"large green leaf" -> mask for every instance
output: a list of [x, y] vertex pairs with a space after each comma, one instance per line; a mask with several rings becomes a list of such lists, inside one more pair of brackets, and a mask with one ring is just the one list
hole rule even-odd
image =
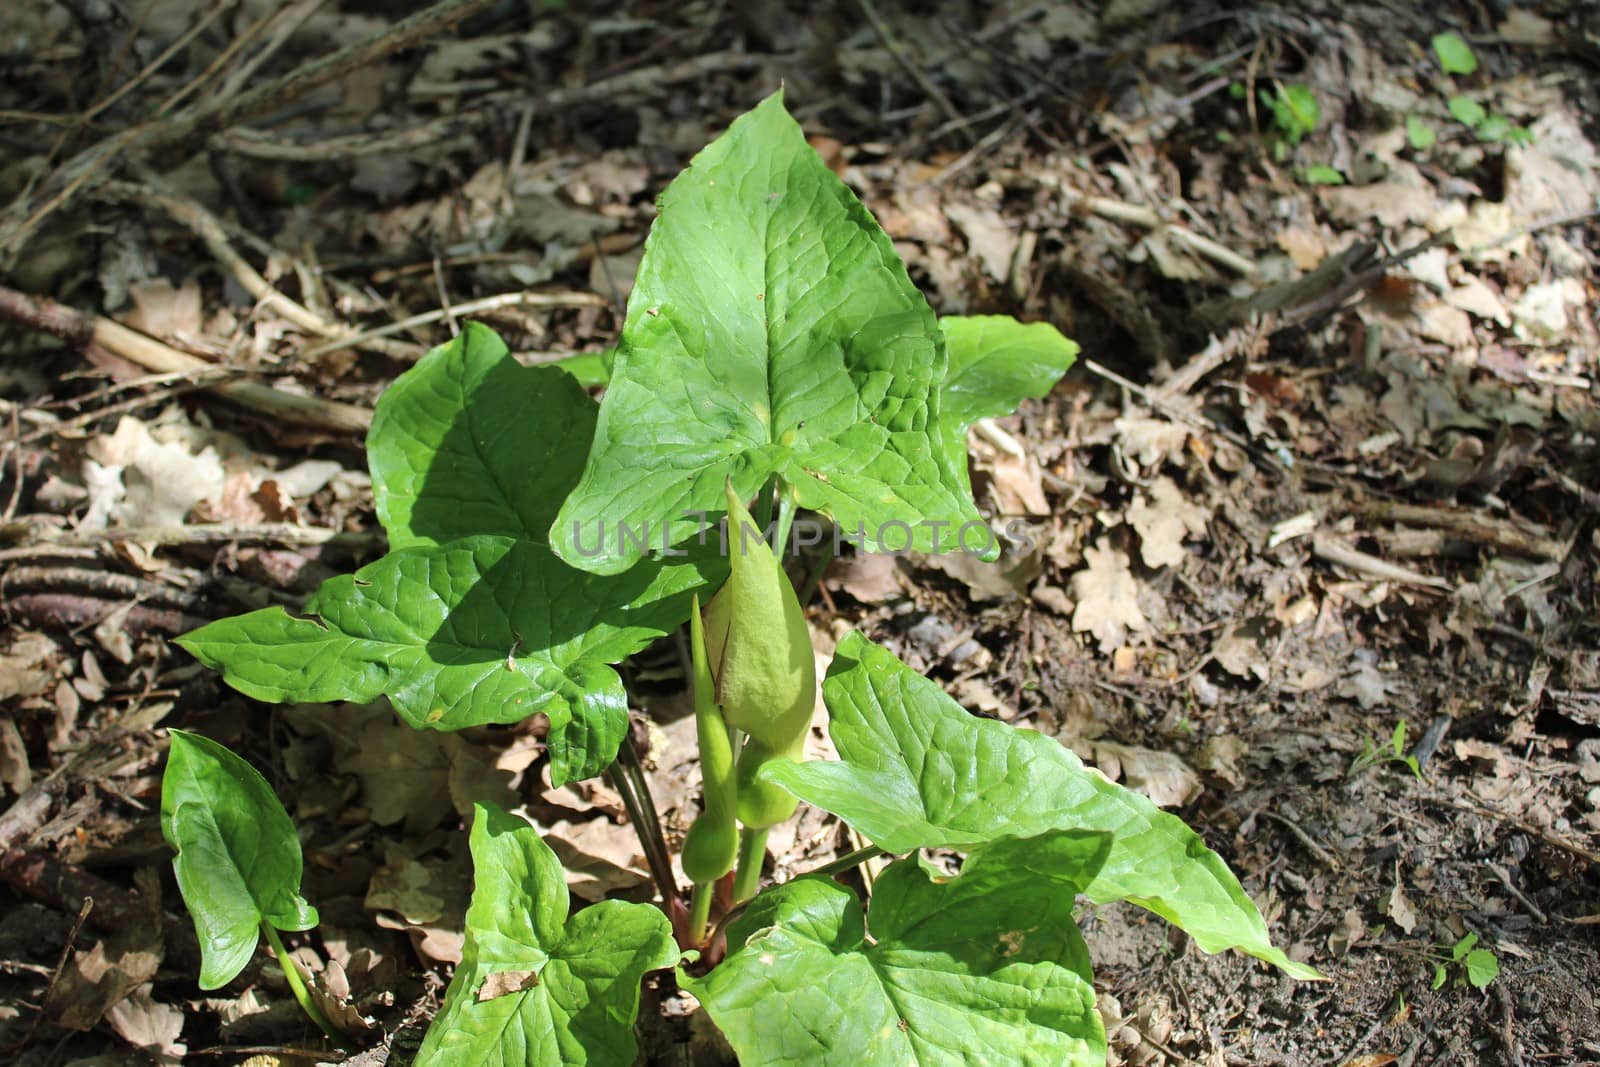
[[912, 671], [887, 651], [854, 632], [840, 642], [824, 685], [831, 734], [843, 761], [772, 765], [762, 774], [810, 803], [837, 814], [888, 852], [905, 852], [925, 847], [970, 848], [1003, 836], [1030, 837], [1052, 829], [1085, 829], [1113, 834], [1110, 855], [1086, 893], [1096, 903], [1130, 900], [1184, 928], [1207, 953], [1234, 947], [1304, 979], [1321, 977], [1314, 969], [1293, 961], [1271, 944], [1264, 920], [1229, 868], [1182, 820], [1157, 808], [1151, 801], [1085, 768], [1071, 751], [1040, 733], [970, 716], [931, 681]]
[[954, 464], [953, 474], [965, 485], [969, 484], [966, 456], [966, 429], [980, 419], [1003, 416], [1015, 411], [1023, 399], [1045, 397], [1076, 359], [1080, 347], [1048, 323], [1024, 324], [1009, 316], [952, 316], [939, 319], [949, 358], [949, 371], [941, 389], [941, 427], [946, 436], [945, 456]]
[[561, 510], [550, 537], [557, 551], [572, 564], [604, 574], [626, 569], [646, 550], [620, 536], [620, 527], [650, 529], [649, 544], [678, 543], [699, 530], [695, 512], [721, 512], [725, 478], [747, 500], [774, 474], [791, 486], [798, 505], [828, 514], [848, 531], [861, 530], [866, 544], [902, 548], [908, 531], [922, 551], [956, 547], [959, 526], [980, 521], [968, 491], [951, 476], [939, 419], [939, 389], [948, 365], [936, 319], [874, 218], [821, 160], [775, 94], [733, 123], [665, 191], [632, 294], [614, 368], [582, 479]]
[[301, 896], [302, 854], [294, 826], [269, 784], [251, 765], [221, 745], [205, 737], [174, 729], [162, 785], [161, 828], [167, 843], [177, 851], [174, 868], [180, 891], [193, 919], [202, 955], [200, 987], [211, 991], [227, 984], [245, 968], [257, 947], [263, 922], [283, 931], [302, 931], [318, 924], [317, 910]]
[[856, 895], [836, 883], [807, 877], [759, 895], [728, 931], [731, 954], [705, 978], [680, 980], [703, 1004], [745, 1063], [900, 1067], [983, 1063], [1073, 1067], [1100, 1067], [1107, 1061], [1103, 1026], [1095, 1009], [1089, 958], [1072, 916], [1073, 902], [1107, 854], [1105, 834], [1053, 832], [1030, 840], [1004, 840], [972, 853], [955, 880], [910, 858], [891, 865], [877, 880], [865, 925]]
[[596, 775], [613, 758], [626, 726], [626, 695], [611, 666], [677, 626], [688, 615], [690, 595], [723, 567], [721, 561], [647, 563], [621, 576], [601, 577], [567, 567], [544, 547], [525, 540], [488, 536], [398, 550], [354, 573], [325, 581], [298, 618], [275, 606], [209, 624], [179, 639], [179, 644], [242, 692], [264, 701], [369, 701], [387, 695], [400, 716], [413, 727], [452, 730], [489, 723], [512, 723], [540, 711], [549, 717], [553, 779], [564, 781]]
[[377, 403], [367, 444], [377, 510], [393, 548], [442, 543], [468, 536], [492, 534], [544, 542], [561, 502], [579, 479], [598, 408], [569, 374], [551, 367], [525, 368], [512, 359], [503, 341], [485, 325], [469, 322], [458, 337], [428, 354], [387, 389]]
[[630, 1067], [638, 1051], [632, 1029], [639, 1005], [641, 976], [672, 965], [678, 956], [666, 915], [652, 905], [610, 900], [585, 908], [569, 918], [569, 897], [560, 863], [531, 825], [494, 807], [480, 804], [476, 808], [470, 841], [476, 883], [466, 918], [466, 941], [462, 958], [415, 1062], [418, 1067], [557, 1067], [567, 1065]]

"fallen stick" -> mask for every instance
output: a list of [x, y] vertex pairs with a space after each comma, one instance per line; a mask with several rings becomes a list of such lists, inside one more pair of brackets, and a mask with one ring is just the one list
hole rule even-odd
[[1449, 590], [1449, 583], [1443, 578], [1428, 575], [1396, 565], [1342, 543], [1327, 535], [1318, 533], [1312, 537], [1312, 549], [1314, 557], [1345, 567], [1381, 580], [1399, 582], [1443, 590]]
[[[96, 344], [111, 354], [158, 373], [211, 373], [218, 365], [176, 349], [103, 316], [83, 313], [53, 300], [0, 286], [0, 317], [62, 339], [82, 350]], [[228, 380], [210, 383], [205, 388], [247, 408], [275, 419], [344, 433], [364, 433], [371, 422], [370, 409], [287, 392], [257, 382]]]
[[1555, 538], [1522, 528], [1510, 521], [1459, 509], [1441, 508], [1379, 501], [1362, 504], [1352, 509], [1355, 514], [1367, 520], [1423, 527], [1447, 532], [1461, 539], [1528, 558], [1559, 562], [1567, 556], [1568, 546]]

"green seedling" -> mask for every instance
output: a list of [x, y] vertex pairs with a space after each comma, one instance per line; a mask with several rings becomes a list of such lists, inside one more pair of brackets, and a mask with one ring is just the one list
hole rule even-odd
[[1479, 940], [1477, 933], [1469, 932], [1448, 949], [1448, 955], [1444, 954], [1445, 944], [1429, 956], [1434, 961], [1434, 972], [1430, 987], [1436, 991], [1444, 986], [1452, 973], [1456, 975], [1457, 984], [1466, 983], [1477, 989], [1485, 989], [1499, 974], [1499, 961], [1491, 950], [1476, 947]]
[[[1130, 900], [1187, 930], [1204, 951], [1241, 950], [1302, 979], [1321, 977], [1272, 946], [1263, 918], [1226, 865], [1177, 817], [1087, 769], [1054, 738], [969, 715], [929, 681], [859, 634], [842, 639], [821, 688], [838, 761], [802, 761], [818, 686], [802, 607], [779, 562], [801, 510], [827, 517], [863, 550], [971, 551], [991, 558], [999, 547], [971, 498], [966, 428], [1047, 393], [1075, 359], [1076, 347], [1051, 326], [995, 317], [937, 319], [872, 215], [822, 161], [775, 94], [735, 122], [663, 192], [616, 349], [569, 366], [606, 390], [598, 406], [562, 367], [521, 367], [487, 328], [474, 324], [409, 370], [379, 399], [367, 445], [379, 517], [390, 537], [389, 555], [322, 586], [299, 614], [272, 608], [204, 626], [181, 643], [239, 690], [264, 701], [388, 701], [415, 728], [450, 730], [546, 715], [552, 779], [571, 782], [613, 767], [620, 789], [642, 788], [624, 747], [629, 696], [614, 666], [687, 621], [705, 797], [679, 857], [694, 889], [676, 948], [662, 910], [611, 901], [570, 914], [560, 868], [532, 826], [480, 806], [470, 833], [476, 878], [463, 958], [417, 1064], [631, 1064], [641, 976], [674, 964], [745, 1064], [1104, 1063], [1107, 1050], [1073, 902]], [[871, 844], [814, 875], [758, 891], [767, 829], [804, 801], [835, 813]], [[831, 880], [867, 856], [898, 855], [864, 896]], [[965, 854], [957, 878], [916, 858], [927, 847]], [[762, 531], [776, 510], [775, 545], [746, 534], [754, 497]], [[673, 915], [682, 892], [658, 863], [658, 890]], [[733, 907], [718, 914], [712, 885], [732, 874]], [[712, 530], [727, 519], [727, 551]]]
[[202, 955], [200, 988], [216, 990], [234, 980], [254, 956], [263, 935], [272, 948], [295, 998], [310, 1019], [337, 1043], [342, 1037], [314, 1001], [301, 971], [287, 952], [277, 931], [301, 932], [315, 927], [319, 919], [316, 909], [301, 896], [302, 854], [292, 821], [261, 774], [227, 748], [203, 736], [172, 729], [168, 761], [162, 782], [161, 825], [164, 837], [176, 853], [173, 865], [180, 891], [193, 919]]
[[1289, 145], [1296, 145], [1317, 128], [1321, 118], [1320, 106], [1314, 92], [1306, 85], [1290, 85], [1279, 82], [1271, 93], [1263, 89], [1258, 94], [1262, 103], [1269, 109], [1278, 132]]
[[[1475, 99], [1465, 95], [1457, 94], [1447, 97], [1446, 106], [1451, 116], [1470, 129], [1479, 141], [1494, 143], [1505, 141], [1524, 145], [1532, 143], [1532, 134], [1503, 115], [1491, 112]], [[1444, 74], [1470, 76], [1478, 70], [1478, 62], [1474, 52], [1462, 38], [1453, 33], [1443, 33], [1432, 37], [1432, 47]], [[1431, 128], [1420, 139], [1415, 130], [1425, 128], [1413, 117], [1407, 117], [1408, 139], [1414, 150], [1423, 151], [1436, 141]]]
[[1345, 185], [1345, 176], [1341, 171], [1334, 167], [1326, 165], [1312, 165], [1303, 169], [1301, 173], [1302, 180], [1311, 185]]
[[1350, 773], [1354, 775], [1357, 771], [1380, 764], [1398, 764], [1407, 768], [1419, 781], [1425, 778], [1416, 757], [1406, 752], [1407, 725], [1404, 719], [1398, 721], [1386, 744], [1381, 745], [1369, 736], [1363, 739], [1363, 752], [1352, 761]]
[[1458, 35], [1452, 32], [1436, 34], [1431, 40], [1431, 46], [1444, 72], [1453, 75], [1472, 75], [1478, 70], [1478, 61], [1471, 47]]

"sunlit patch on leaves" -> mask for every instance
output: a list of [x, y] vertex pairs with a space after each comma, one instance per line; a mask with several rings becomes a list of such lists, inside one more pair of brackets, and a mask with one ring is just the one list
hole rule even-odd
[[1086, 1067], [1106, 1063], [1105, 1034], [1095, 1005], [1088, 955], [1071, 914], [1076, 895], [1085, 889], [1106, 857], [1109, 839], [1102, 834], [1050, 832], [1027, 840], [1005, 839], [973, 852], [955, 880], [915, 859], [900, 860], [878, 876], [866, 917], [853, 891], [823, 879], [800, 879], [761, 894], [727, 932], [731, 955], [704, 979], [679, 978], [703, 1004], [745, 1063], [793, 1063], [871, 1067], [907, 1064], [1032, 1063]]
[[1085, 769], [1075, 755], [1050, 737], [969, 715], [931, 681], [912, 671], [886, 650], [853, 633], [841, 640], [824, 686], [832, 736], [842, 760], [773, 767], [764, 773], [806, 801], [837, 814], [886, 851], [899, 853], [927, 847], [967, 848], [1004, 836], [1028, 837], [1057, 828], [1111, 833], [1112, 850], [1086, 893], [1096, 903], [1129, 900], [1184, 928], [1208, 953], [1234, 947], [1302, 978], [1320, 977], [1314, 969], [1289, 959], [1271, 944], [1262, 916], [1226, 865], [1177, 817], [1160, 811], [1150, 800]]
[[828, 515], [875, 547], [884, 528], [911, 529], [916, 550], [956, 549], [956, 530], [979, 518], [966, 485], [956, 477], [942, 426], [939, 389], [948, 369], [945, 342], [932, 312], [877, 222], [815, 152], [776, 94], [734, 122], [665, 190], [639, 272], [583, 478], [566, 501], [550, 534], [557, 551], [573, 565], [605, 574], [625, 569], [645, 554], [646, 547], [618, 536], [618, 524], [650, 528], [650, 545], [681, 542], [698, 531], [696, 512], [721, 512], [724, 481], [747, 500], [771, 477], [781, 478], [799, 505]]

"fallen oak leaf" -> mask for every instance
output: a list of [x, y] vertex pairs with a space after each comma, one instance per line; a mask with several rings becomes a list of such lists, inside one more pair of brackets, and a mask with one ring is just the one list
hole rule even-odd
[[1076, 602], [1072, 618], [1072, 629], [1076, 632], [1089, 632], [1094, 635], [1102, 652], [1111, 652], [1123, 645], [1129, 633], [1147, 629], [1148, 623], [1137, 602], [1138, 585], [1131, 572], [1127, 555], [1111, 546], [1107, 538], [1101, 538], [1094, 547], [1084, 548], [1085, 568], [1075, 573], [1071, 580], [1072, 595]]

